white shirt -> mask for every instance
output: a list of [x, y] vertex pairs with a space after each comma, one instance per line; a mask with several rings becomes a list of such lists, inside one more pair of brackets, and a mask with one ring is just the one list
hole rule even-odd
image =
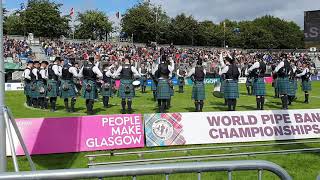
[[[229, 66], [225, 66], [219, 73], [219, 75], [221, 75], [227, 73], [229, 69]], [[238, 67], [238, 71], [240, 74], [241, 71]]]
[[177, 72], [177, 76], [180, 77], [185, 77], [182, 75], [180, 75], [180, 69], [178, 69]]
[[[92, 71], [98, 76], [96, 77], [101, 79], [103, 76], [103, 75], [97, 66], [94, 66], [92, 69]], [[83, 77], [83, 68], [85, 67], [82, 67], [79, 72], [78, 77]], [[76, 71], [76, 68], [75, 69]]]
[[307, 68], [306, 68], [302, 71], [304, 72], [300, 72], [302, 73], [296, 75], [297, 77], [301, 77], [308, 73], [309, 72], [311, 71]]
[[[168, 69], [170, 72], [169, 77], [172, 77], [172, 73], [174, 70], [175, 65], [173, 60], [172, 59], [170, 60], [171, 64], [172, 65], [168, 65]], [[156, 64], [154, 68], [154, 69], [153, 76], [154, 74], [158, 69], [159, 64]]]
[[[139, 73], [135, 67], [133, 66], [131, 66], [131, 71], [133, 72], [134, 76], [141, 77]], [[114, 78], [118, 77], [118, 75], [119, 77], [122, 70], [122, 66], [119, 66], [119, 67], [115, 73], [114, 74]]]
[[59, 66], [56, 64], [55, 63], [52, 67], [52, 71], [53, 70], [55, 75], [59, 76], [63, 76], [62, 75], [61, 71], [59, 71]]
[[31, 70], [33, 71], [32, 72], [35, 77], [36, 77], [36, 80], [38, 80], [38, 70], [39, 69], [35, 68]]
[[31, 80], [30, 72], [31, 74], [31, 69], [28, 68], [24, 70], [22, 77], [25, 79], [27, 79]]
[[145, 68], [146, 69], [146, 73], [142, 73], [142, 68], [139, 68], [139, 72], [140, 76], [144, 76], [147, 75], [148, 70], [149, 69]]
[[283, 66], [284, 68], [284, 61], [281, 61], [276, 67], [274, 71], [276, 74]]
[[260, 67], [260, 63], [259, 62], [255, 62], [248, 70], [248, 74], [249, 73], [255, 69], [261, 68]]
[[48, 79], [47, 69], [41, 68], [40, 71], [41, 77], [44, 79]]
[[109, 70], [111, 69], [106, 70], [108, 71], [104, 71], [104, 72], [107, 77], [113, 77], [114, 74]]

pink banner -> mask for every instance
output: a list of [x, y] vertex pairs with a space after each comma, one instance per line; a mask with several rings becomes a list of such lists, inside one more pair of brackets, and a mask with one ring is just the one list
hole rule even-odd
[[265, 82], [265, 83], [272, 84], [273, 80], [273, 78], [271, 77], [266, 77], [264, 78]]
[[[78, 152], [87, 151], [106, 150], [130, 148], [144, 147], [144, 131], [141, 114], [134, 114], [130, 115], [107, 115], [91, 116], [75, 117], [53, 118], [43, 118], [21, 119], [16, 120], [21, 133], [28, 149], [31, 154], [48, 154], [55, 153]], [[24, 154], [16, 136], [14, 138], [17, 155], [24, 155]], [[7, 148], [7, 153], [11, 154]]]

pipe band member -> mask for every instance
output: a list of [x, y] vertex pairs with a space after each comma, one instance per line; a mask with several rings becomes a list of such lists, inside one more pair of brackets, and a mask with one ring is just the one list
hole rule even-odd
[[226, 57], [227, 62], [229, 62], [229, 64], [222, 69], [221, 74], [225, 74], [224, 89], [224, 98], [226, 99], [228, 107], [228, 111], [235, 111], [236, 108], [237, 98], [239, 98], [239, 94], [238, 79], [240, 75], [240, 71], [235, 62], [234, 58], [231, 58], [230, 55]]
[[140, 77], [140, 75], [135, 67], [130, 64], [130, 61], [128, 57], [126, 57], [124, 61], [124, 64], [117, 69], [114, 76], [116, 77], [120, 76], [120, 86], [118, 94], [121, 98], [122, 99], [121, 102], [122, 108], [121, 113], [126, 113], [126, 103], [128, 107], [128, 113], [132, 113], [132, 100], [135, 96], [135, 90], [133, 84], [132, 84], [134, 80], [134, 76]]
[[251, 62], [246, 69], [245, 72], [245, 74], [247, 77], [246, 83], [247, 95], [250, 95], [248, 96], [252, 95], [253, 89], [253, 85], [252, 87], [253, 83], [253, 73], [248, 71], [249, 69], [252, 65]]
[[287, 59], [287, 55], [286, 54], [282, 54], [281, 56], [282, 60], [277, 66], [274, 71], [276, 74], [277, 72], [277, 89], [281, 99], [282, 103], [282, 109], [287, 110], [288, 108], [288, 96], [289, 84], [289, 80], [290, 64]]
[[27, 106], [32, 106], [31, 93], [31, 73], [33, 66], [33, 61], [28, 61], [27, 64], [27, 66], [23, 73], [23, 76], [22, 74], [24, 81], [24, 93], [26, 97], [26, 102]]
[[48, 107], [47, 90], [47, 81], [48, 77], [47, 68], [49, 63], [47, 61], [43, 61], [42, 60], [41, 65], [39, 72], [39, 78], [40, 76], [38, 83], [39, 91], [39, 95], [38, 99], [39, 107], [42, 109], [47, 109]]
[[[62, 67], [61, 85], [60, 90], [60, 97], [65, 100], [64, 101], [65, 107], [67, 112], [75, 112], [76, 94], [77, 96], [76, 87], [74, 82], [74, 78], [76, 78], [79, 76], [77, 72], [77, 68], [73, 65], [75, 65], [75, 61], [74, 59], [70, 59], [69, 62]], [[69, 98], [71, 98], [70, 109], [69, 106]]]
[[100, 93], [103, 98], [103, 102], [104, 108], [108, 108], [109, 104], [109, 98], [113, 96], [114, 90], [115, 81], [113, 77], [114, 75], [114, 69], [113, 65], [109, 66], [106, 63], [103, 67], [103, 82], [102, 84]]
[[60, 75], [61, 77], [61, 71], [60, 73], [58, 65], [60, 61], [60, 57], [56, 57], [52, 65], [51, 63], [48, 68], [48, 72], [47, 89], [47, 97], [49, 98], [51, 109], [52, 112], [56, 111], [56, 103], [59, 90], [58, 82], [59, 78]]
[[151, 68], [149, 73], [151, 78], [151, 90], [153, 93], [153, 100], [156, 101], [157, 99], [157, 82], [158, 82], [155, 76], [154, 77], [156, 70], [157, 72], [157, 60], [153, 60]]
[[295, 98], [296, 98], [297, 86], [297, 76], [296, 78], [297, 72], [297, 68], [294, 61], [292, 59], [291, 63], [289, 75], [289, 82], [288, 99], [288, 105], [291, 105]]
[[248, 69], [248, 74], [252, 73], [253, 80], [252, 85], [253, 86], [253, 90], [252, 94], [256, 96], [257, 110], [263, 110], [264, 108], [265, 96], [266, 92], [265, 91], [266, 87], [265, 85], [264, 78], [266, 70], [266, 65], [264, 61], [263, 62], [263, 57], [259, 56], [256, 58], [256, 62]]
[[93, 115], [94, 113], [93, 108], [94, 104], [94, 100], [98, 98], [97, 95], [97, 82], [96, 84], [97, 79], [101, 79], [103, 76], [101, 72], [94, 62], [94, 57], [89, 57], [89, 61], [86, 63], [84, 65], [80, 70], [79, 75], [81, 77], [83, 77], [82, 96], [86, 101], [87, 114], [89, 115]]
[[40, 73], [39, 74], [40, 62], [38, 61], [34, 61], [34, 65], [31, 71], [31, 75], [30, 73], [31, 79], [31, 92], [32, 104], [34, 108], [38, 108], [39, 104], [38, 98], [39, 96], [39, 82], [37, 81], [42, 81]]
[[147, 80], [148, 70], [146, 66], [144, 66], [146, 65], [142, 63], [140, 69], [139, 67], [140, 80], [141, 92], [144, 93], [146, 92]]
[[311, 75], [310, 70], [308, 66], [309, 66], [307, 62], [304, 62], [302, 66], [303, 70], [300, 74], [296, 74], [298, 75], [296, 76], [301, 78], [302, 85], [302, 89], [305, 93], [305, 99], [304, 103], [309, 103], [309, 91], [313, 90], [312, 89], [311, 81], [310, 79]]
[[179, 89], [179, 93], [183, 93], [184, 92], [185, 78], [186, 74], [187, 76], [186, 71], [187, 70], [183, 68], [181, 64], [177, 71], [178, 83]]
[[160, 64], [159, 64], [157, 69], [159, 69], [155, 72], [155, 76], [158, 80], [157, 91], [157, 97], [159, 109], [160, 114], [165, 112], [166, 111], [164, 110], [169, 108], [169, 100], [171, 99], [172, 93], [172, 83], [170, 80], [170, 75], [174, 69], [174, 63], [172, 59], [171, 58], [171, 62], [170, 66], [168, 61], [167, 63], [167, 57], [164, 53], [161, 57]]
[[198, 112], [202, 112], [204, 104], [205, 96], [205, 88], [204, 79], [206, 74], [206, 70], [204, 68], [202, 64], [202, 60], [200, 59], [198, 59], [197, 63], [194, 69], [193, 67], [189, 73], [188, 72], [188, 77], [191, 77], [192, 81], [194, 82], [192, 92], [192, 98], [194, 101], [195, 107], [195, 111]]

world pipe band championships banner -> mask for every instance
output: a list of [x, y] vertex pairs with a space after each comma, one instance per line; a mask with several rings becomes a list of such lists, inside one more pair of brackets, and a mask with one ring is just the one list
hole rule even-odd
[[320, 109], [311, 109], [307, 110], [288, 110], [252, 111], [230, 112], [215, 112], [193, 113], [178, 113], [156, 114], [148, 114], [144, 115], [146, 141], [146, 145], [150, 147], [155, 146], [185, 145], [190, 144], [205, 144], [220, 143], [243, 142], [298, 139], [320, 138]]
[[[16, 120], [18, 126], [28, 150], [32, 154], [45, 154], [58, 153], [77, 152], [88, 151], [105, 150], [131, 148], [144, 147], [144, 132], [142, 119], [142, 115], [138, 114], [134, 114], [130, 115], [105, 115], [91, 116], [75, 117], [53, 118], [43, 118], [21, 119]], [[13, 140], [16, 148], [17, 155], [25, 155], [19, 143], [17, 136], [14, 134]], [[10, 147], [7, 140], [7, 155], [11, 155]]]

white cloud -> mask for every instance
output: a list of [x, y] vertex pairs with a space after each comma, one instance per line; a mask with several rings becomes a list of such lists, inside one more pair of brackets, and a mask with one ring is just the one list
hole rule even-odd
[[201, 20], [210, 20], [216, 23], [223, 21], [224, 19], [237, 20], [251, 20], [261, 16], [267, 15], [272, 15], [288, 20], [296, 22], [303, 29], [304, 11], [311, 10], [318, 10], [314, 8], [320, 9], [320, 0], [252, 0], [151, 0], [151, 3], [158, 4], [162, 6], [169, 16], [176, 16], [177, 14], [184, 13], [188, 15], [193, 15], [196, 19]]

